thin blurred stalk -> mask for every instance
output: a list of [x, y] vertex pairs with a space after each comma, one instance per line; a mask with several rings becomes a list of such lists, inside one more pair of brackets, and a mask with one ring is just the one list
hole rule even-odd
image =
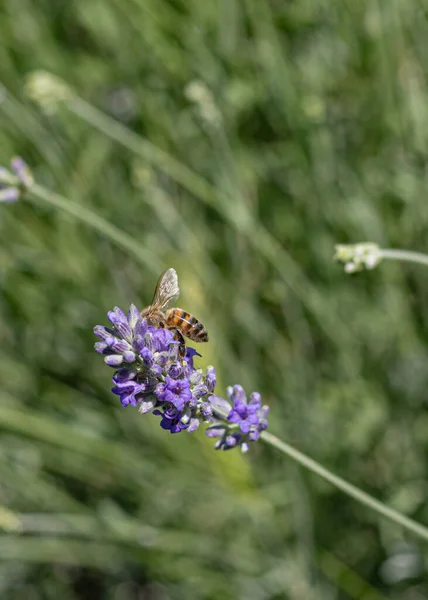
[[394, 249], [380, 249], [379, 254], [382, 259], [386, 259], [393, 260], [416, 263], [428, 266], [428, 255], [422, 253], [404, 250]]
[[18, 536], [12, 534], [8, 535], [0, 535], [0, 561], [23, 561], [36, 563], [55, 563], [79, 566], [89, 566], [106, 570], [111, 569], [111, 564], [119, 564], [123, 560], [139, 560], [131, 550], [115, 544], [108, 544], [105, 540], [100, 543], [86, 540], [65, 539], [36, 536]]
[[[407, 530], [416, 534], [420, 537], [428, 541], [428, 528], [420, 524], [397, 511], [389, 507], [330, 471], [309, 457], [267, 431], [263, 431], [260, 436], [263, 441], [281, 452], [304, 467], [322, 478], [350, 497], [388, 519], [400, 525]], [[215, 413], [221, 420], [226, 420], [227, 416], [226, 412], [216, 406]]]
[[182, 163], [172, 157], [166, 152], [126, 127], [79, 97], [75, 97], [64, 104], [70, 111], [108, 137], [116, 141], [145, 160], [166, 173], [185, 188], [208, 204], [212, 206], [217, 202], [217, 195], [215, 191], [207, 181], [200, 177]]
[[265, 431], [261, 433], [261, 438], [267, 443], [300, 464], [307, 469], [321, 477], [325, 480], [350, 497], [386, 518], [401, 526], [405, 529], [414, 533], [423, 539], [428, 540], [428, 528], [420, 524], [397, 511], [389, 507], [358, 488], [328, 470], [312, 459], [276, 437]]
[[[51, 206], [82, 222], [105, 236], [119, 247], [128, 252], [153, 273], [157, 273], [162, 269], [162, 265], [158, 257], [153, 254], [148, 247], [144, 247], [133, 239], [130, 235], [108, 221], [82, 205], [74, 202], [61, 195], [51, 191], [40, 185], [34, 184], [25, 192], [25, 198], [29, 200], [35, 200]], [[18, 183], [17, 179], [11, 176], [9, 182], [16, 185]]]

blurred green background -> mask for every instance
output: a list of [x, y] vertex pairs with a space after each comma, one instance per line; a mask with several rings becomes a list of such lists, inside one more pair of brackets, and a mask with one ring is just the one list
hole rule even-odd
[[[180, 305], [201, 319], [211, 334], [199, 364], [217, 366], [219, 394], [233, 382], [261, 392], [271, 407], [270, 430], [377, 498], [427, 525], [428, 375], [428, 279], [423, 267], [386, 263], [373, 271], [350, 277], [332, 259], [335, 243], [371, 240], [382, 246], [427, 250], [428, 43], [427, 0], [342, 1], [276, 0], [3, 0], [0, 9], [0, 164], [19, 154], [30, 164], [39, 183], [107, 219], [140, 245], [139, 260], [84, 224], [33, 198], [0, 208], [0, 597], [9, 600], [167, 600], [171, 599], [328, 600], [422, 600], [428, 598], [427, 547], [261, 443], [247, 454], [214, 452], [203, 432], [172, 436], [160, 429], [157, 418], [121, 408], [110, 390], [112, 373], [94, 352], [92, 326], [105, 323], [110, 307], [149, 304], [159, 272], [172, 265], [178, 272], [182, 291]], [[27, 73], [43, 68], [62, 78], [85, 102], [47, 113], [24, 92]], [[117, 142], [117, 129], [93, 112], [93, 105], [143, 138], [138, 156]]]

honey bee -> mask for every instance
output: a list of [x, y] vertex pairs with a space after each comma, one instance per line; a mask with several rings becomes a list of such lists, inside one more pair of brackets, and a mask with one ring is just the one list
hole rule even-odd
[[186, 352], [184, 336], [195, 342], [208, 342], [208, 333], [202, 323], [190, 314], [179, 308], [173, 308], [166, 310], [167, 306], [178, 298], [180, 292], [178, 284], [178, 278], [175, 269], [171, 268], [162, 273], [158, 280], [151, 305], [141, 311], [141, 316], [146, 319], [148, 324], [156, 327], [160, 327], [173, 330], [180, 344], [179, 349], [180, 356], [183, 358]]

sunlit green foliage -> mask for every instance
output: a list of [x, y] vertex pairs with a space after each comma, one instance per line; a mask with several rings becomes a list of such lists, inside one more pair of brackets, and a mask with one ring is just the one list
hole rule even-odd
[[[126, 252], [83, 223], [43, 203], [25, 201], [0, 208], [0, 597], [13, 600], [152, 599], [422, 600], [428, 596], [428, 584], [424, 576], [425, 547], [403, 533], [261, 444], [247, 455], [215, 453], [203, 434], [171, 436], [160, 429], [156, 419], [119, 407], [100, 357], [94, 353], [92, 328], [113, 305], [148, 304], [159, 272], [172, 265], [179, 274], [182, 291], [180, 305], [201, 319], [211, 334], [201, 362], [217, 366], [220, 391], [233, 382], [260, 391], [271, 406], [270, 429], [379, 499], [427, 524], [427, 311], [428, 279], [423, 268], [390, 263], [350, 278], [332, 260], [335, 243], [371, 240], [383, 246], [427, 250], [428, 8], [425, 1], [401, 0], [376, 2], [241, 0], [75, 0], [5, 0], [1, 8], [0, 164], [19, 153], [32, 167], [37, 181], [106, 219], [138, 244], [140, 254]], [[92, 126], [90, 116], [63, 109], [48, 115], [24, 93], [25, 75], [35, 69], [45, 69], [64, 79], [81, 97], [144, 137], [136, 155]], [[407, 570], [394, 567], [405, 550]]]

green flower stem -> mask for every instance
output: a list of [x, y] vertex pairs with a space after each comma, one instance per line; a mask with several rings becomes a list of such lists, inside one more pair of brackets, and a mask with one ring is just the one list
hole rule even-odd
[[428, 255], [422, 253], [404, 250], [392, 249], [379, 249], [379, 255], [382, 259], [386, 259], [402, 261], [415, 263], [424, 265], [428, 267]]
[[[424, 526], [395, 510], [389, 507], [340, 477], [334, 474], [314, 460], [294, 448], [267, 431], [263, 431], [260, 436], [263, 441], [281, 452], [299, 464], [322, 478], [341, 491], [355, 500], [393, 522], [414, 533], [424, 540], [428, 541], [428, 528]], [[227, 414], [219, 408], [214, 407], [215, 414], [221, 421], [227, 421]]]
[[312, 459], [276, 437], [265, 431], [261, 433], [261, 438], [266, 443], [274, 447], [294, 460], [307, 469], [321, 477], [346, 494], [362, 504], [375, 511], [382, 516], [410, 531], [416, 534], [420, 537], [428, 541], [428, 528], [407, 517], [399, 512], [387, 506], [363, 491], [334, 474]]
[[[25, 193], [24, 197], [29, 200], [37, 200], [56, 208], [92, 228], [108, 238], [119, 247], [133, 255], [137, 260], [152, 272], [158, 272], [163, 268], [157, 257], [153, 255], [149, 249], [142, 246], [125, 232], [119, 228], [82, 205], [74, 202], [37, 184], [33, 184]], [[11, 178], [11, 183], [15, 180]]]

